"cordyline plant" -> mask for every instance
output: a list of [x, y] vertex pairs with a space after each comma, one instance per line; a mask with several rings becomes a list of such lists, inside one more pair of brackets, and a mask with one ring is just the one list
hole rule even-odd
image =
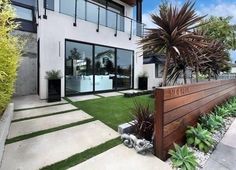
[[[203, 46], [200, 40], [205, 38], [198, 35], [193, 32], [193, 28], [194, 29], [200, 26], [199, 23], [205, 17], [199, 17], [196, 13], [194, 7], [194, 3], [188, 1], [179, 9], [170, 5], [169, 6], [165, 4], [160, 7], [160, 14], [151, 14], [152, 21], [158, 28], [153, 28], [147, 29], [144, 38], [140, 41], [140, 45], [141, 45], [145, 54], [162, 53], [164, 52], [166, 55], [166, 59], [164, 68], [163, 73], [163, 86], [167, 86], [167, 78], [168, 66], [171, 60], [176, 63], [176, 58], [182, 58], [187, 61], [192, 60], [192, 58], [185, 59], [190, 56], [185, 54], [190, 53], [198, 48]], [[192, 41], [197, 40], [199, 41]]]
[[212, 77], [216, 79], [220, 72], [227, 72], [230, 70], [230, 66], [229, 65], [230, 59], [229, 55], [225, 49], [226, 49], [223, 43], [220, 42], [215, 40], [212, 40], [207, 47], [205, 47], [204, 55], [203, 56], [202, 61], [206, 61], [201, 64], [200, 63], [199, 69], [200, 73], [205, 74], [203, 75], [208, 75], [208, 78], [210, 81], [211, 77]]

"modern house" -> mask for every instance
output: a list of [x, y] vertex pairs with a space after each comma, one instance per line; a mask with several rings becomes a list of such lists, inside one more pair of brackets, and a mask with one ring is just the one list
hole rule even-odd
[[47, 85], [46, 72], [52, 70], [60, 70], [63, 76], [62, 81], [61, 92], [62, 96], [80, 95], [82, 94], [103, 92], [137, 88], [138, 75], [143, 71], [143, 58], [139, 56], [142, 52], [137, 43], [143, 33], [142, 14], [142, 0], [13, 0], [12, 3], [16, 9], [17, 19], [20, 23], [20, 27], [16, 34], [24, 36], [27, 41], [18, 74], [18, 78], [16, 84], [16, 95], [39, 94], [41, 99], [47, 99]]

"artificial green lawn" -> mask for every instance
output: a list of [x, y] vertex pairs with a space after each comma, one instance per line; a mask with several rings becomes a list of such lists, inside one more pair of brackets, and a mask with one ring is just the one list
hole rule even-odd
[[142, 96], [139, 96], [130, 98], [126, 98], [122, 96], [109, 97], [96, 99], [92, 100], [83, 101], [72, 103], [80, 109], [91, 115], [95, 118], [101, 121], [117, 131], [117, 128], [119, 124], [125, 123], [130, 121], [134, 119], [133, 118], [130, 112], [134, 105], [134, 101], [137, 100], [135, 101], [141, 102], [145, 104], [150, 104], [150, 107], [154, 109], [154, 99], [149, 96], [151, 95], [146, 95]]

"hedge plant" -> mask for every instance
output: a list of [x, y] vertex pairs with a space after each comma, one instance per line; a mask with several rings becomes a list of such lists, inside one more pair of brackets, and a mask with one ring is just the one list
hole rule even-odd
[[15, 18], [15, 12], [9, 2], [9, 0], [0, 0], [0, 115], [1, 115], [9, 102], [14, 91], [14, 85], [16, 78], [17, 69], [19, 61], [19, 58], [21, 54], [23, 43], [19, 38], [11, 34], [18, 27], [17, 22], [16, 24], [14, 20]]

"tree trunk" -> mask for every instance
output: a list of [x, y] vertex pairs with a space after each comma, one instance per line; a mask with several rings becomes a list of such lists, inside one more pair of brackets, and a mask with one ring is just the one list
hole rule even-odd
[[208, 81], [212, 80], [211, 79], [211, 75], [209, 70], [208, 72]]
[[187, 77], [186, 72], [186, 68], [183, 69], [183, 74], [184, 84], [187, 84]]
[[162, 86], [166, 86], [167, 84], [167, 77], [168, 67], [170, 56], [170, 54], [168, 50], [166, 50], [166, 59], [163, 71], [163, 82]]

